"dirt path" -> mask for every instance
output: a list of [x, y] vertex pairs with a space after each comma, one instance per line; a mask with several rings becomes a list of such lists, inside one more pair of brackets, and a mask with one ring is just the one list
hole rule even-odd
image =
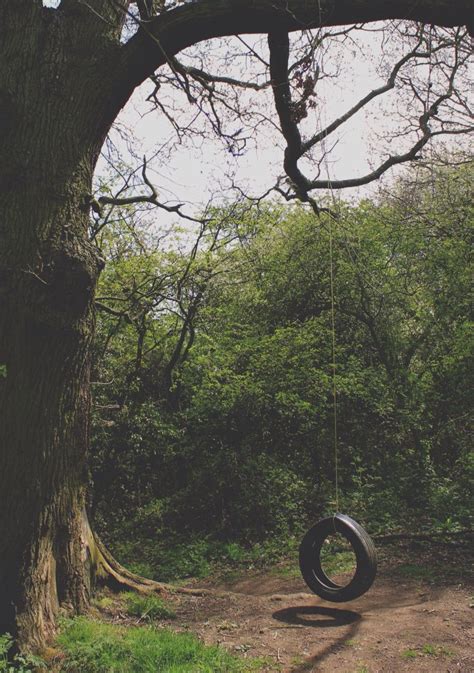
[[408, 673], [439, 672], [474, 673], [473, 587], [465, 572], [468, 556], [458, 557], [458, 577], [436, 578], [431, 573], [432, 565], [402, 563], [399, 558], [395, 563], [389, 556], [380, 563], [381, 568], [376, 583], [366, 595], [348, 604], [329, 604], [310, 593], [291, 567], [282, 566], [265, 573], [247, 573], [244, 579], [211, 587], [229, 592], [220, 596], [180, 597], [177, 606], [178, 620], [175, 627], [188, 629], [196, 633], [207, 643], [218, 643], [230, 650], [246, 657], [264, 657], [268, 663], [268, 670], [277, 669], [284, 673]]

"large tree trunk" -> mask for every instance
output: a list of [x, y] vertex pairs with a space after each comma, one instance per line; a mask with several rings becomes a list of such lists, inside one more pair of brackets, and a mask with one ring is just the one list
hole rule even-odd
[[0, 381], [0, 631], [11, 631], [27, 649], [38, 647], [53, 630], [59, 604], [80, 612], [87, 606], [90, 592], [91, 540], [83, 519], [87, 478], [86, 451], [89, 439], [90, 394], [89, 381], [91, 343], [94, 327], [94, 290], [102, 263], [97, 252], [87, 241], [89, 201], [93, 169], [107, 125], [105, 112], [101, 119], [100, 72], [95, 80], [87, 66], [94, 66], [87, 36], [73, 36], [73, 22], [55, 22], [53, 13], [28, 0], [1, 0], [0, 13], [0, 192], [0, 362], [2, 369]]

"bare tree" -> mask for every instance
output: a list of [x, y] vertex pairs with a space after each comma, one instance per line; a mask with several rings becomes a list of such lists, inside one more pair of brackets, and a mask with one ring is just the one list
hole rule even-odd
[[[311, 190], [326, 186], [328, 182], [302, 172], [297, 162], [331, 132], [329, 127], [304, 140], [297, 127], [310, 102], [312, 84], [307, 75], [292, 74], [301, 91], [298, 101], [293, 98], [288, 34], [385, 20], [427, 23], [443, 27], [460, 27], [449, 34], [450, 60], [440, 54], [439, 67], [446, 75], [418, 120], [414, 142], [407, 150], [390, 156], [357, 184], [375, 178], [394, 164], [415, 158], [436, 130], [450, 132], [449, 119], [437, 117], [443, 104], [464, 104], [453, 77], [464, 64], [464, 24], [472, 28], [472, 0], [360, 0], [198, 0], [192, 1], [62, 0], [54, 10], [38, 0], [0, 0], [0, 363], [5, 374], [0, 380], [0, 494], [0, 631], [12, 631], [23, 649], [38, 648], [53, 633], [59, 605], [77, 613], [87, 608], [95, 577], [151, 589], [157, 587], [122, 570], [93, 538], [85, 513], [90, 405], [89, 379], [91, 342], [94, 332], [94, 292], [103, 261], [89, 234], [93, 174], [106, 134], [135, 89], [148, 78], [154, 79], [153, 99], [160, 105], [161, 69], [184, 91], [190, 106], [200, 105], [215, 131], [221, 134], [232, 151], [239, 152], [239, 133], [227, 131], [217, 110], [227, 102], [216, 91], [222, 85], [257, 94], [257, 87], [267, 91], [268, 69], [257, 83], [226, 81], [227, 73], [219, 71], [218, 76], [177, 58], [183, 51], [208, 39], [252, 33], [269, 35], [271, 78], [279, 123], [286, 142], [285, 167], [294, 194], [306, 200]], [[387, 87], [399, 76], [405, 77], [415, 99], [418, 94], [414, 78], [403, 74], [411, 59], [424, 57], [423, 29], [417, 28], [413, 49], [399, 58], [387, 80]], [[232, 106], [238, 110], [239, 95], [234, 96]], [[336, 187], [347, 186], [349, 178]]]

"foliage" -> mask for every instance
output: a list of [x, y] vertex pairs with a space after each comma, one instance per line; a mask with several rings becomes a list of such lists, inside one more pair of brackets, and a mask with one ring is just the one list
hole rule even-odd
[[15, 654], [13, 657], [9, 657], [10, 650], [12, 649], [14, 642], [12, 637], [8, 634], [0, 635], [0, 672], [5, 673], [31, 673], [44, 664], [43, 660], [39, 656]]
[[[473, 211], [471, 165], [434, 170], [426, 181], [423, 172], [407, 174], [387, 195], [352, 206], [340, 203], [337, 222], [323, 214], [319, 220], [302, 207], [216, 210], [211, 230], [219, 245], [196, 254], [190, 267], [178, 253], [144, 256], [131, 249], [111, 263], [103, 279], [103, 295], [122, 298], [130, 316], [139, 302], [135, 291], [126, 295], [125, 288], [154, 287], [166, 277], [168, 304], [142, 312], [144, 335], [137, 367], [137, 330], [113, 314], [100, 312], [96, 373], [97, 385], [92, 469], [94, 481], [96, 526], [121, 559], [138, 563], [147, 573], [162, 579], [205, 575], [216, 562], [252, 564], [252, 548], [270, 555], [300, 535], [310, 521], [334, 510], [334, 469], [332, 333], [329, 248], [332, 239], [334, 280], [340, 508], [350, 512], [376, 533], [413, 524], [422, 529], [457, 530], [471, 522], [473, 462], [469, 446], [469, 423], [472, 394], [466, 374], [472, 366], [473, 345], [469, 298]], [[172, 270], [185, 270], [191, 300], [198, 286], [203, 289], [188, 327], [193, 342], [167, 379], [166, 370], [183, 322], [170, 308], [179, 293]]]
[[240, 660], [218, 647], [206, 647], [192, 634], [176, 634], [166, 630], [157, 630], [151, 627], [121, 627], [82, 618], [78, 618], [64, 623], [57, 641], [66, 655], [61, 671], [73, 671], [77, 673], [153, 673], [193, 673], [198, 670], [204, 673], [242, 673], [255, 670], [258, 665], [253, 662]]

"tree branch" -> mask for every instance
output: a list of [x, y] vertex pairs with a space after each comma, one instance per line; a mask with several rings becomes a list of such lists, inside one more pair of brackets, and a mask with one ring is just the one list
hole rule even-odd
[[321, 0], [317, 3], [313, 0], [195, 0], [158, 15], [142, 25], [137, 34], [125, 45], [119, 74], [128, 97], [136, 86], [142, 82], [172, 57], [188, 47], [206, 39], [248, 33], [258, 34], [271, 32], [275, 30], [297, 31], [324, 26], [336, 26], [386, 20], [409, 20], [445, 26], [469, 25], [471, 31], [474, 25], [471, 0], [419, 0], [415, 3], [411, 0], [329, 0]]
[[176, 213], [180, 218], [200, 224], [203, 220], [184, 214], [181, 209], [183, 204], [177, 204], [173, 206], [169, 206], [163, 203], [158, 200], [158, 195], [153, 185], [146, 174], [147, 164], [145, 156], [143, 162], [142, 175], [143, 181], [150, 190], [151, 194], [147, 195], [138, 195], [127, 197], [115, 197], [101, 196], [98, 200], [98, 205], [124, 206], [145, 203], [151, 204], [170, 213]]

